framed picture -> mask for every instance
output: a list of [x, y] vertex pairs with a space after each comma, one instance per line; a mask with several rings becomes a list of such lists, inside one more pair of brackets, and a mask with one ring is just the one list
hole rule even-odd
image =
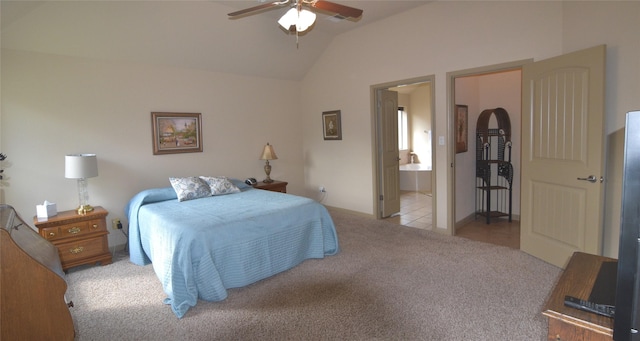
[[341, 123], [341, 110], [336, 110], [334, 111], [328, 111], [322, 113], [323, 128], [323, 134], [324, 140], [342, 140]]
[[171, 113], [151, 112], [152, 123], [153, 153], [155, 155], [181, 153], [202, 152], [201, 117], [201, 113]]
[[468, 105], [455, 105], [455, 115], [454, 120], [456, 136], [455, 142], [456, 148], [456, 153], [462, 153], [468, 151]]

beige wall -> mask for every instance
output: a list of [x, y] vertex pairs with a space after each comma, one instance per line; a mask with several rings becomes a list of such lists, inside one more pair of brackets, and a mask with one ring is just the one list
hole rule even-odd
[[392, 88], [391, 91], [401, 91], [398, 95], [398, 105], [405, 108], [408, 114], [409, 132], [409, 149], [405, 151], [400, 151], [400, 164], [410, 163], [411, 159], [410, 152], [414, 152], [418, 156], [414, 157], [414, 162], [418, 163], [431, 164], [430, 141], [427, 137], [429, 135], [424, 132], [431, 130], [431, 84], [427, 82], [400, 88]]
[[431, 131], [431, 87], [430, 83], [424, 83], [417, 86], [415, 90], [411, 93], [409, 105], [410, 110], [411, 136], [411, 143], [413, 151], [417, 154], [417, 161], [424, 164], [431, 164], [431, 142], [428, 138], [430, 135], [424, 131]]
[[[259, 160], [264, 145], [270, 141], [280, 159], [272, 161], [272, 178], [289, 181], [289, 192], [300, 193], [304, 185], [302, 155], [299, 106], [297, 82], [285, 81], [132, 63], [117, 63], [7, 50], [3, 50], [2, 147], [7, 154], [5, 191], [6, 201], [27, 217], [35, 215], [35, 205], [45, 200], [56, 202], [59, 210], [73, 209], [78, 203], [75, 180], [64, 179], [64, 155], [68, 153], [97, 153], [99, 176], [89, 180], [90, 204], [104, 206], [110, 213], [107, 219], [124, 218], [124, 206], [134, 194], [145, 188], [169, 186], [168, 176], [221, 175], [241, 178], [252, 177], [264, 179], [263, 161]], [[202, 113], [203, 152], [154, 156], [152, 152], [151, 111]], [[110, 246], [124, 244], [125, 240], [121, 233], [110, 233]]]
[[[448, 125], [447, 72], [531, 58], [538, 60], [601, 44], [607, 44], [607, 132], [622, 128], [626, 111], [640, 108], [640, 70], [636, 61], [640, 60], [638, 2], [538, 2], [458, 2], [438, 1], [338, 36], [300, 83], [154, 65], [152, 61], [137, 64], [88, 58], [83, 59], [2, 49], [2, 102], [0, 147], [10, 156], [5, 166], [9, 181], [3, 187], [6, 201], [28, 216], [35, 213], [35, 205], [45, 199], [57, 202], [61, 210], [76, 206], [75, 183], [63, 178], [63, 155], [72, 152], [96, 152], [99, 158], [100, 176], [89, 181], [91, 203], [103, 205], [112, 212], [109, 218], [121, 217], [127, 200], [139, 189], [167, 184], [167, 176], [200, 173], [262, 178], [262, 162], [258, 160], [259, 151], [267, 141], [274, 145], [280, 159], [274, 161], [272, 177], [290, 181], [291, 192], [316, 198], [318, 185], [328, 188], [324, 204], [373, 215], [372, 131], [370, 85], [435, 74], [435, 116], [434, 138], [444, 137], [449, 142]], [[203, 112], [204, 153], [195, 154], [153, 156], [151, 152], [150, 111], [174, 111]], [[435, 146], [438, 208], [435, 217], [438, 230], [447, 230], [447, 185], [451, 154], [447, 144]], [[321, 112], [329, 110], [342, 110], [343, 141], [323, 141], [320, 123]], [[124, 242], [113, 233], [110, 245]]]
[[[640, 58], [637, 36], [640, 32], [640, 22], [637, 17], [640, 5], [636, 2], [434, 2], [405, 13], [360, 28], [338, 37], [316, 63], [303, 82], [304, 126], [308, 134], [304, 135], [305, 179], [307, 190], [323, 183], [331, 194], [325, 204], [373, 214], [372, 201], [373, 172], [372, 167], [370, 85], [435, 74], [435, 138], [443, 137], [450, 142], [447, 115], [449, 111], [445, 73], [531, 58], [538, 60], [601, 44], [607, 44], [607, 132], [621, 128], [625, 111], [640, 107], [638, 97], [640, 80], [637, 62]], [[436, 165], [438, 209], [435, 215], [437, 228], [445, 231], [448, 227], [446, 187], [451, 153], [447, 145], [436, 145]], [[338, 108], [343, 112], [343, 141], [328, 143], [323, 140], [317, 131], [317, 114], [324, 110]], [[387, 44], [394, 47], [402, 43], [402, 54], [398, 56], [396, 48], [384, 48]], [[331, 172], [338, 166], [344, 171]]]
[[[305, 78], [303, 85], [304, 121], [306, 131], [313, 132], [316, 113], [332, 108], [341, 108], [343, 115], [343, 141], [336, 143], [326, 143], [316, 134], [304, 134], [304, 152], [312, 160], [305, 169], [306, 184], [310, 190], [323, 182], [332, 195], [327, 198], [326, 204], [372, 214], [374, 209], [371, 201], [373, 183], [371, 133], [372, 126], [369, 88], [372, 85], [435, 74], [435, 125], [433, 129], [436, 140], [441, 136], [448, 140], [446, 72], [529, 58], [541, 59], [562, 53], [562, 2], [434, 2], [408, 12], [365, 26], [336, 38], [330, 47]], [[447, 145], [437, 144], [435, 150], [436, 191], [439, 204], [435, 216], [437, 229], [447, 229], [447, 182], [450, 159]], [[409, 41], [413, 44], [403, 44], [402, 54], [398, 55], [396, 48], [384, 48], [385, 44], [397, 45]], [[337, 174], [330, 172], [338, 163], [348, 171]], [[332, 86], [340, 78], [340, 86]], [[487, 22], [486, 18], [501, 18]]]

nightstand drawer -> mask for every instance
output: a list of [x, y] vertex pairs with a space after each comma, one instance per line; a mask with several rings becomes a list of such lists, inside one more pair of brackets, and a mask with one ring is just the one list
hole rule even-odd
[[70, 238], [87, 235], [87, 234], [106, 230], [104, 219], [95, 219], [97, 220], [86, 221], [82, 221], [70, 224], [66, 224], [55, 227], [43, 228], [41, 233], [46, 239], [51, 241], [66, 238]]
[[59, 251], [60, 258], [62, 263], [67, 263], [74, 260], [87, 258], [103, 254], [108, 251], [106, 240], [103, 236], [98, 236], [98, 237], [66, 243], [58, 244], [57, 247]]
[[60, 235], [61, 235], [59, 227], [51, 227], [49, 228], [44, 228], [40, 229], [40, 233], [44, 238], [48, 240], [52, 240], [61, 238]]
[[80, 235], [84, 235], [95, 232], [105, 230], [107, 226], [104, 226], [104, 220], [98, 219], [97, 220], [93, 220], [63, 225], [60, 226], [60, 232], [62, 238], [71, 237], [75, 237]]

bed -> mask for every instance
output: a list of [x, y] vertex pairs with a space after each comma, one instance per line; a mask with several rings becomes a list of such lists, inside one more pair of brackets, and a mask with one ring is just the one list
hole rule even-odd
[[177, 317], [182, 318], [198, 299], [209, 301], [221, 301], [227, 297], [227, 289], [242, 287], [294, 267], [307, 259], [318, 258], [336, 254], [339, 250], [338, 240], [334, 224], [326, 208], [315, 201], [304, 197], [252, 188], [237, 180], [231, 180], [238, 190], [232, 194], [206, 196], [183, 201], [173, 187], [144, 190], [133, 197], [125, 209], [129, 222], [129, 239], [130, 259], [134, 264], [143, 265], [151, 264], [167, 295], [164, 303], [169, 304]]

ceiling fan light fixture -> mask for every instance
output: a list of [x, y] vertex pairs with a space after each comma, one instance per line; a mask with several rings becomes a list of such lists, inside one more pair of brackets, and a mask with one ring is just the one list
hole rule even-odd
[[308, 10], [302, 10], [299, 12], [299, 16], [298, 21], [296, 27], [297, 31], [300, 32], [306, 31], [311, 25], [313, 25], [316, 19], [316, 14]]
[[308, 29], [315, 22], [316, 18], [316, 14], [312, 12], [305, 9], [299, 11], [295, 7], [288, 10], [278, 21], [278, 22], [285, 30], [289, 30], [291, 26], [295, 26], [298, 32], [302, 32]]
[[278, 20], [278, 24], [286, 30], [289, 30], [291, 26], [296, 25], [297, 19], [297, 11], [295, 8], [291, 8]]

